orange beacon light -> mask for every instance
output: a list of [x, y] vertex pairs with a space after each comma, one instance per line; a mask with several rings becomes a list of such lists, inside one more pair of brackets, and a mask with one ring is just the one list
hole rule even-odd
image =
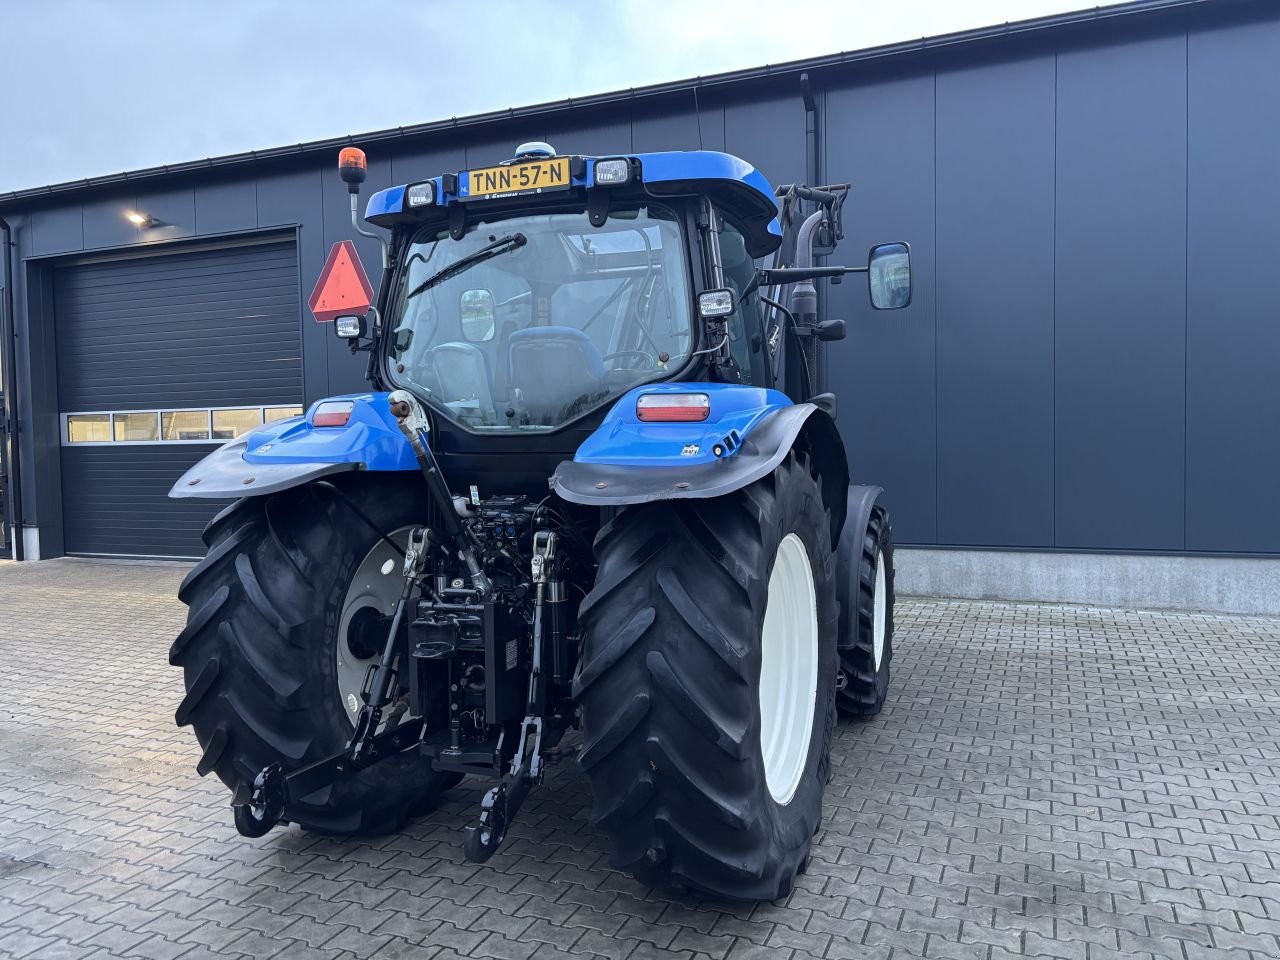
[[342, 180], [348, 185], [348, 190], [353, 194], [358, 193], [361, 185], [367, 177], [367, 159], [364, 151], [356, 147], [345, 147], [339, 152], [338, 161], [339, 172]]

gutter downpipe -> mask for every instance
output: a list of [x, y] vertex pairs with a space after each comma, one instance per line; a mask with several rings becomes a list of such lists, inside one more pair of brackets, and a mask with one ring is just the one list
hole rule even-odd
[[[819, 131], [818, 108], [810, 74], [808, 70], [800, 75], [800, 89], [806, 117], [805, 130], [805, 182], [812, 187], [816, 188], [822, 185], [819, 155]], [[808, 344], [812, 362], [812, 389], [816, 395], [827, 391], [827, 350], [818, 348], [816, 343]], [[830, 295], [829, 288], [827, 296], [817, 300], [815, 287], [815, 309], [812, 321], [815, 325], [826, 318], [827, 309], [826, 300]], [[806, 235], [801, 242], [806, 244], [806, 252], [811, 250], [811, 233], [805, 231]], [[810, 257], [810, 265], [820, 265], [823, 257]]]
[[0, 353], [4, 358], [4, 418], [7, 449], [9, 510], [13, 523], [12, 557], [16, 562], [25, 560], [23, 518], [21, 493], [17, 369], [17, 331], [14, 312], [13, 267], [13, 245], [11, 227], [0, 215], [0, 230], [3, 234], [3, 241], [0, 245], [0, 255], [3, 259], [3, 324], [0, 328]]

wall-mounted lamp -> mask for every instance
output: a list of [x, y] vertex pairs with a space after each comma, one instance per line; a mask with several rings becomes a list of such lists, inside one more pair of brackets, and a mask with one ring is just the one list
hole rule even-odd
[[148, 227], [154, 227], [160, 225], [161, 221], [149, 215], [136, 211], [130, 211], [125, 214], [126, 219], [131, 223], [139, 228]]

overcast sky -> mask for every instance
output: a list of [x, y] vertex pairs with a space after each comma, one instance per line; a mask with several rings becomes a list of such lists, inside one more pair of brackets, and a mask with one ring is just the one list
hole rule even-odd
[[1086, 0], [609, 0], [451, 0], [0, 0], [0, 30], [4, 50], [0, 91], [0, 191], [487, 111], [855, 49], [1094, 6]]

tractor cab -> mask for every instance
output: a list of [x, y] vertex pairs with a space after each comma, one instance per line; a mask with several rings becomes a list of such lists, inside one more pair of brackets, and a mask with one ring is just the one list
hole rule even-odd
[[[443, 418], [445, 432], [506, 436], [548, 433], [585, 418], [593, 424], [613, 401], [639, 385], [661, 381], [704, 381], [776, 386], [784, 318], [779, 310], [761, 313], [759, 260], [777, 253], [785, 241], [780, 215], [794, 212], [778, 201], [764, 176], [743, 160], [717, 152], [664, 152], [612, 157], [560, 156], [545, 142], [518, 146], [513, 159], [496, 166], [446, 174], [377, 192], [368, 201], [365, 220], [391, 231], [386, 253], [393, 273], [381, 296], [372, 372], [386, 389], [407, 389]], [[363, 155], [342, 169], [353, 188], [363, 179]], [[800, 401], [815, 391], [811, 381], [793, 385]]]

